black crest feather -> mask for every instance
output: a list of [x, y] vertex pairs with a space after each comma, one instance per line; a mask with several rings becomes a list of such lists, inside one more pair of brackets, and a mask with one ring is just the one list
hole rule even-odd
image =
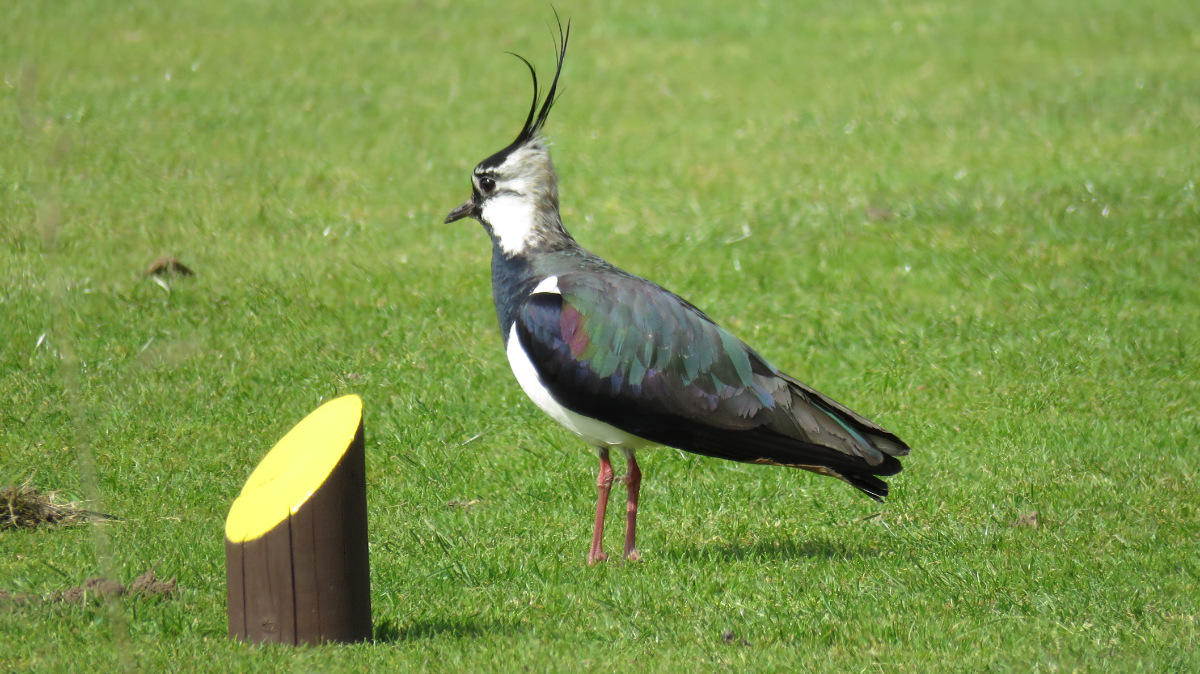
[[556, 71], [550, 87], [543, 100], [539, 86], [535, 68], [527, 59], [513, 52], [508, 52], [523, 62], [530, 72], [533, 84], [533, 99], [525, 123], [514, 141], [506, 147], [480, 163], [479, 168], [495, 167], [502, 163], [509, 153], [536, 137], [544, 125], [553, 106], [557, 99], [558, 91], [557, 87], [562, 70], [571, 27], [569, 19], [565, 29], [556, 9], [554, 11], [558, 32], [556, 43]]

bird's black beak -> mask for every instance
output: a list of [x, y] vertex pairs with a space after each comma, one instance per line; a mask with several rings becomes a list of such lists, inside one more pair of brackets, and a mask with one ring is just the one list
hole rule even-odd
[[448, 224], [469, 216], [473, 215], [477, 206], [474, 194], [471, 198], [451, 211], [445, 218], [444, 223]]

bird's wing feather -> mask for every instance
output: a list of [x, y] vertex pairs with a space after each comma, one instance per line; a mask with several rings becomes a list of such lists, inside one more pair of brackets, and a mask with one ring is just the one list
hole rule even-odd
[[531, 296], [518, 315], [518, 333], [542, 379], [558, 400], [584, 414], [608, 416], [667, 414], [729, 429], [747, 429], [759, 424], [754, 415], [777, 402], [772, 395], [782, 395], [787, 386], [772, 368], [743, 344], [683, 300], [642, 279], [618, 274], [565, 274], [558, 277], [558, 293], [538, 293]]
[[644, 279], [617, 272], [603, 273], [565, 273], [557, 277], [557, 292], [532, 294], [517, 314], [517, 333], [544, 385], [566, 407], [649, 440], [708, 455], [740, 461], [784, 463], [812, 469], [832, 466], [840, 478], [854, 470], [886, 475], [899, 471], [899, 463], [890, 457], [908, 450], [895, 436], [772, 367], [753, 350], [681, 298]]

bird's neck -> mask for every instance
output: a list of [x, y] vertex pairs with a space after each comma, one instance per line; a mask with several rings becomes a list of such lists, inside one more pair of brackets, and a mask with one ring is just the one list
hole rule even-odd
[[572, 237], [559, 225], [558, 236], [541, 236], [534, 245], [527, 246], [519, 252], [513, 253], [503, 247], [498, 237], [493, 235], [492, 274], [493, 297], [500, 328], [506, 341], [511, 327], [523, 302], [539, 283], [549, 276], [608, 265], [578, 245]]
[[522, 301], [539, 281], [534, 270], [534, 259], [528, 255], [508, 255], [494, 239], [492, 263], [492, 282], [494, 303], [503, 339], [507, 342], [510, 328], [515, 320]]
[[492, 274], [494, 301], [502, 333], [507, 342], [509, 331], [525, 298], [545, 276], [559, 273], [559, 268], [569, 260], [588, 255], [564, 228], [558, 209], [557, 191], [552, 184], [545, 190], [493, 197], [486, 202], [480, 218], [493, 243]]

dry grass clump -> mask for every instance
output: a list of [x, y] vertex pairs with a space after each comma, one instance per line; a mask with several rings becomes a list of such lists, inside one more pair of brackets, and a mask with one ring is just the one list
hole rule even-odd
[[25, 484], [0, 487], [0, 530], [20, 528], [35, 528], [43, 526], [64, 526], [83, 523], [99, 519], [114, 519], [109, 516], [80, 508], [76, 502], [60, 502], [55, 491], [43, 492], [27, 482]]

